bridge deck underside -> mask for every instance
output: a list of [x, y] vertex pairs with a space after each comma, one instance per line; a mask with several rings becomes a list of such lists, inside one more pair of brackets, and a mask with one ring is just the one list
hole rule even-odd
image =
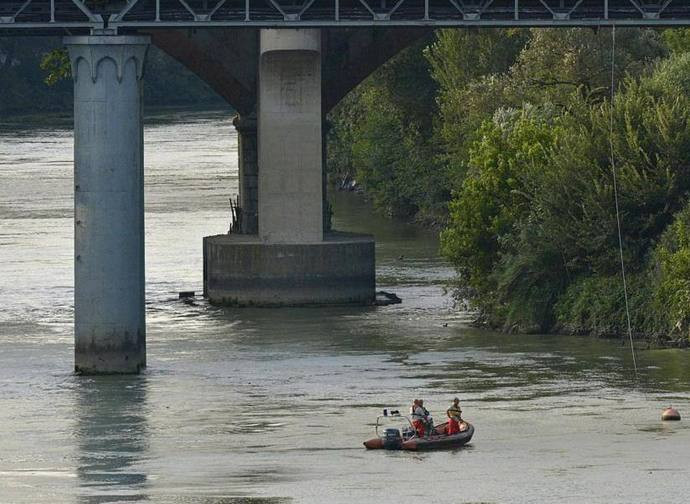
[[250, 26], [254, 27], [359, 26], [470, 26], [635, 25], [643, 26], [690, 25], [690, 1], [686, 0], [111, 0], [104, 5], [84, 0], [0, 0], [0, 33], [33, 31], [37, 33], [63, 32], [67, 29], [76, 32], [108, 27], [128, 31], [144, 28]]

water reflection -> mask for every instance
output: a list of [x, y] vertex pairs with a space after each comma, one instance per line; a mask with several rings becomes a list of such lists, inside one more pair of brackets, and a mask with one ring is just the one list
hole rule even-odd
[[105, 377], [79, 378], [75, 388], [75, 410], [77, 417], [75, 434], [78, 450], [78, 465], [77, 472], [79, 489], [77, 502], [81, 504], [91, 504], [113, 502], [136, 502], [149, 500], [146, 491], [148, 486], [146, 472], [142, 469], [149, 446], [149, 435], [146, 416], [147, 408], [147, 377], [143, 375], [134, 377]]

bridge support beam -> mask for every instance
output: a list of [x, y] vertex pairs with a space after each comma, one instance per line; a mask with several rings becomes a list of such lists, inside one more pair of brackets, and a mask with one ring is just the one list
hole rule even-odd
[[137, 373], [146, 365], [145, 332], [144, 231], [142, 88], [143, 70], [149, 39], [141, 36], [103, 36], [66, 37], [65, 43], [69, 50], [74, 79], [75, 191], [75, 372], [88, 374]]
[[266, 29], [260, 31], [258, 98], [258, 235], [221, 235], [204, 238], [204, 291], [212, 303], [247, 305], [367, 304], [373, 302], [375, 291], [374, 242], [372, 236], [330, 232], [324, 234], [323, 161], [321, 62], [321, 31], [317, 29]]

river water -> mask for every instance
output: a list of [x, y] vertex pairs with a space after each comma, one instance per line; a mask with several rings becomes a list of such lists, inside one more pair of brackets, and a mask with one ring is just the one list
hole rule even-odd
[[[146, 209], [148, 370], [137, 377], [79, 377], [72, 375], [72, 133], [69, 119], [3, 120], [0, 129], [0, 503], [63, 503], [146, 502], [187, 504], [289, 502], [397, 502], [578, 503], [685, 502], [690, 484], [690, 353], [679, 350], [639, 351], [640, 379], [635, 380], [628, 348], [619, 343], [572, 337], [501, 335], [468, 327], [469, 315], [456, 309], [443, 287], [454, 272], [438, 257], [436, 233], [378, 217], [356, 196], [339, 194], [334, 198], [336, 228], [376, 234], [378, 286], [398, 294], [404, 303], [385, 307], [286, 309], [224, 309], [178, 302], [176, 292], [201, 289], [201, 236], [227, 231], [229, 216], [227, 200], [237, 192], [236, 137], [227, 112], [176, 112], [149, 113], [146, 123]], [[465, 449], [421, 454], [364, 450], [361, 443], [372, 435], [373, 421], [383, 407], [404, 407], [419, 396], [439, 419], [455, 394], [460, 397], [465, 417], [476, 425], [475, 438]], [[661, 407], [673, 403], [689, 419], [675, 424], [659, 422]]]

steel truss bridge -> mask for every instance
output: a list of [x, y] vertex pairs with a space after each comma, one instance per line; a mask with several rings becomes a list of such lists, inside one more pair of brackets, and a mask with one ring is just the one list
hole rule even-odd
[[417, 26], [438, 27], [461, 26], [661, 26], [690, 25], [690, 0], [0, 0], [0, 34], [44, 34], [85, 33], [106, 29], [126, 33], [141, 29], [221, 27], [295, 27]]

